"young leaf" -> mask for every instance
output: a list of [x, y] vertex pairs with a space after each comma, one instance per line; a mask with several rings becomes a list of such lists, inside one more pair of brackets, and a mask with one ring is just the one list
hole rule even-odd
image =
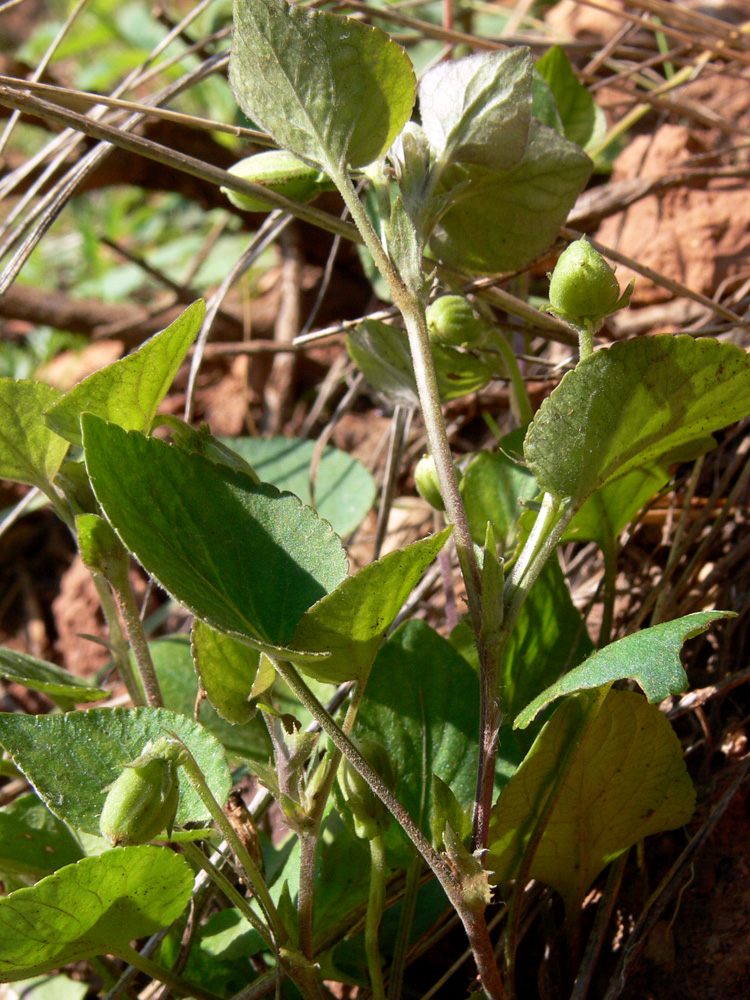
[[525, 444], [526, 461], [542, 489], [558, 497], [571, 497], [580, 502], [606, 483], [636, 468], [647, 466], [680, 445], [724, 427], [750, 413], [750, 359], [740, 347], [706, 338], [697, 339], [687, 336], [658, 335], [619, 343], [593, 353], [565, 376], [553, 393], [544, 401], [530, 427]]
[[189, 901], [193, 885], [193, 873], [185, 859], [163, 848], [143, 846], [111, 850], [97, 857], [90, 857], [63, 868], [29, 888], [19, 890], [0, 900], [0, 981], [10, 982], [55, 969], [63, 965], [102, 954], [128, 953], [132, 939], [149, 935], [167, 926], [178, 917]]
[[441, 62], [426, 73], [419, 86], [419, 103], [422, 126], [442, 164], [457, 162], [476, 164], [496, 170], [508, 170], [517, 165], [525, 154], [531, 118], [533, 64], [529, 48], [522, 47], [474, 55], [458, 60]]
[[347, 576], [348, 565], [341, 543], [328, 524], [291, 494], [283, 494], [268, 484], [257, 485], [248, 477], [135, 432], [128, 433], [87, 413], [82, 418], [87, 468], [98, 501], [125, 545], [172, 596], [199, 617], [220, 630], [279, 645], [287, 642], [303, 612]]
[[[478, 746], [478, 679], [471, 667], [446, 641], [421, 620], [411, 620], [396, 630], [378, 653], [358, 717], [356, 734], [374, 739], [386, 747], [395, 772], [397, 796], [427, 836], [431, 835], [431, 793], [433, 774], [449, 785], [462, 808], [466, 809], [472, 803], [475, 789]], [[386, 835], [386, 845], [405, 863], [409, 860], [400, 834], [393, 824]]]
[[83, 854], [81, 847], [67, 826], [54, 816], [35, 794], [31, 793], [20, 796], [0, 810], [0, 876], [11, 874], [42, 878], [62, 867], [80, 859]]
[[317, 680], [337, 684], [362, 677], [371, 667], [384, 636], [419, 579], [446, 542], [452, 529], [448, 527], [441, 532], [391, 553], [360, 570], [356, 575], [348, 577], [333, 591], [310, 608], [299, 621], [292, 641], [295, 648], [314, 651], [331, 651], [331, 657], [314, 666], [302, 666], [303, 670]]
[[553, 94], [564, 128], [565, 137], [585, 149], [592, 149], [601, 143], [607, 131], [607, 123], [604, 113], [584, 85], [580, 82], [571, 65], [565, 50], [560, 45], [554, 45], [536, 63], [536, 71], [544, 78]]
[[205, 314], [205, 303], [200, 299], [190, 306], [164, 330], [147, 340], [136, 352], [93, 373], [48, 407], [45, 415], [46, 423], [53, 431], [74, 444], [81, 446], [80, 415], [89, 411], [128, 430], [147, 431], [189, 348], [199, 331]]
[[0, 675], [9, 681], [22, 684], [28, 688], [45, 694], [62, 707], [71, 707], [77, 703], [101, 700], [109, 694], [106, 690], [93, 686], [83, 679], [75, 676], [55, 665], [16, 650], [0, 647]]
[[695, 807], [695, 793], [684, 763], [681, 746], [666, 716], [635, 692], [610, 690], [597, 712], [591, 693], [565, 700], [542, 730], [529, 753], [503, 791], [492, 812], [489, 847], [486, 863], [496, 884], [515, 878], [534, 828], [554, 788], [556, 794], [527, 875], [556, 889], [563, 897], [569, 918], [576, 918], [584, 897], [595, 876], [628, 847], [649, 835], [687, 823]]
[[317, 442], [313, 440], [276, 436], [269, 438], [221, 438], [222, 442], [252, 465], [262, 481], [294, 494], [306, 504], [314, 506], [319, 516], [329, 522], [337, 534], [346, 536], [360, 525], [373, 505], [376, 494], [375, 480], [364, 464], [342, 450], [329, 446], [324, 449], [317, 466], [313, 496], [310, 474]]
[[670, 622], [662, 623], [625, 637], [595, 652], [584, 663], [567, 673], [535, 698], [515, 719], [514, 728], [525, 728], [543, 708], [559, 697], [579, 691], [593, 688], [622, 679], [632, 679], [638, 683], [650, 702], [657, 702], [685, 690], [689, 683], [679, 656], [683, 642], [704, 632], [714, 621], [733, 616], [732, 612], [715, 611], [695, 613]]
[[[119, 777], [125, 764], [138, 757], [149, 740], [156, 740], [172, 732], [185, 742], [198, 762], [215, 797], [223, 804], [231, 789], [231, 777], [221, 745], [202, 726], [183, 716], [161, 709], [140, 708], [136, 709], [96, 709], [59, 715], [28, 716], [0, 712], [0, 743], [54, 814], [85, 833], [99, 835], [99, 819], [109, 786]], [[190, 784], [182, 779], [177, 825], [206, 821], [211, 817]]]
[[581, 149], [546, 126], [532, 119], [524, 158], [514, 167], [501, 171], [477, 165], [456, 164], [445, 170], [438, 188], [438, 195], [463, 185], [433, 231], [429, 245], [434, 256], [445, 265], [470, 273], [487, 274], [524, 267], [551, 245], [591, 172], [593, 163]]
[[237, 101], [244, 113], [273, 136], [279, 145], [320, 166], [333, 177], [348, 164], [357, 168], [369, 164], [387, 150], [410, 116], [415, 96], [415, 75], [405, 51], [381, 31], [359, 21], [301, 7], [282, 0], [235, 0], [230, 82]]
[[272, 686], [275, 676], [275, 669], [266, 656], [227, 635], [217, 631], [198, 619], [194, 619], [191, 642], [194, 665], [207, 698], [222, 718], [234, 724], [246, 723], [254, 717], [256, 710], [255, 700]]
[[59, 395], [59, 391], [42, 382], [4, 378], [0, 382], [0, 478], [37, 487], [43, 491], [49, 489], [49, 485], [61, 465], [69, 446], [67, 441], [50, 431], [44, 422], [43, 412]]

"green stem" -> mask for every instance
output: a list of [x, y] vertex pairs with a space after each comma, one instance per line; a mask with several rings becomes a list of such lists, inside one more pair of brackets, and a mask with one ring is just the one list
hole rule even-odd
[[392, 814], [439, 880], [454, 907], [460, 912], [464, 909], [462, 893], [458, 882], [450, 868], [427, 840], [413, 820], [382, 779], [368, 764], [346, 734], [324, 708], [300, 677], [292, 665], [283, 661], [274, 661], [277, 672], [327, 734], [336, 747], [352, 764]]
[[152, 707], [163, 707], [164, 703], [160, 687], [151, 656], [136, 600], [127, 573], [122, 579], [119, 575], [110, 581], [120, 613], [122, 617], [146, 697], [148, 705]]
[[412, 851], [412, 856], [407, 872], [401, 912], [388, 984], [388, 1000], [400, 1000], [404, 973], [406, 967], [419, 887], [419, 878], [421, 867], [421, 860], [416, 851]]
[[314, 883], [317, 848], [319, 833], [319, 823], [313, 831], [303, 831], [299, 833], [300, 850], [298, 900], [297, 904], [299, 935], [299, 947], [302, 954], [308, 961], [312, 962], [313, 956]]
[[104, 616], [108, 626], [110, 647], [112, 651], [120, 678], [125, 684], [129, 695], [134, 706], [144, 706], [147, 702], [137, 671], [133, 667], [129, 654], [128, 642], [122, 627], [113, 595], [109, 585], [102, 575], [92, 571], [92, 575], [98, 594]]
[[199, 766], [184, 742], [180, 741], [182, 748], [180, 762], [188, 778], [219, 829], [236, 856], [248, 884], [254, 892], [270, 926], [276, 946], [280, 948], [288, 941], [288, 935], [263, 878], [257, 866], [213, 795]]
[[516, 411], [515, 415], [520, 426], [524, 427], [531, 423], [533, 417], [533, 413], [528, 393], [513, 348], [501, 331], [493, 329], [490, 343], [497, 348], [502, 357], [508, 377], [512, 385]]
[[274, 945], [268, 928], [253, 910], [248, 901], [238, 890], [221, 870], [213, 864], [205, 854], [194, 844], [190, 842], [183, 842], [181, 846], [185, 854], [189, 858], [205, 872], [214, 884], [240, 912], [270, 948]]
[[602, 620], [599, 633], [597, 648], [602, 648], [610, 643], [612, 633], [616, 595], [617, 557], [617, 540], [612, 531], [608, 520], [603, 517], [602, 522], [604, 533], [603, 561], [604, 563]]
[[369, 841], [371, 862], [370, 885], [365, 928], [365, 948], [370, 982], [374, 1000], [386, 1000], [381, 958], [379, 950], [379, 930], [385, 899], [385, 853], [382, 831]]
[[580, 326], [573, 324], [578, 335], [579, 345], [579, 363], [584, 360], [592, 354], [594, 349], [594, 344], [593, 340], [594, 334], [594, 329], [590, 322], [586, 322], [586, 326]]
[[129, 946], [123, 945], [118, 948], [118, 957], [120, 957], [153, 979], [163, 983], [178, 993], [201, 1000], [221, 1000], [218, 996], [193, 983], [187, 981], [142, 955]]

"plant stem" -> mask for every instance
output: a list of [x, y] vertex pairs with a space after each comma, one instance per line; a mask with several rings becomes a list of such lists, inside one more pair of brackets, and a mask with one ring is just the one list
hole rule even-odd
[[302, 954], [311, 963], [313, 959], [314, 880], [315, 874], [316, 856], [319, 832], [319, 823], [313, 831], [299, 831], [300, 853], [298, 899], [297, 903], [299, 934], [299, 947]]
[[400, 1000], [404, 972], [406, 967], [410, 940], [419, 888], [419, 877], [421, 866], [421, 860], [416, 851], [412, 851], [412, 857], [407, 872], [400, 919], [391, 967], [388, 988], [388, 1000]]
[[603, 548], [604, 575], [603, 580], [603, 601], [602, 618], [597, 645], [598, 649], [602, 648], [610, 643], [613, 625], [616, 594], [617, 560], [617, 540], [612, 531], [611, 525], [608, 519], [602, 518], [601, 522], [605, 537], [605, 544]]
[[137, 605], [130, 581], [126, 574], [122, 579], [118, 576], [110, 581], [120, 613], [122, 617], [144, 689], [148, 705], [152, 707], [162, 707], [164, 703], [160, 687], [153, 663]]
[[136, 707], [148, 704], [137, 672], [133, 668], [130, 658], [127, 640], [122, 627], [113, 595], [109, 585], [103, 576], [96, 572], [92, 571], [92, 575], [100, 601], [103, 613], [108, 626], [110, 645], [120, 678], [125, 684], [131, 700]]
[[352, 764], [392, 814], [439, 880], [454, 907], [458, 910], [464, 908], [460, 885], [450, 868], [425, 837], [414, 821], [378, 774], [369, 765], [348, 737], [324, 708], [300, 677], [292, 665], [283, 661], [273, 661], [278, 673], [327, 734], [336, 747]]
[[186, 841], [181, 845], [185, 855], [189, 858], [205, 872], [214, 884], [240, 912], [269, 947], [272, 947], [271, 935], [268, 928], [251, 908], [248, 901], [237, 889], [220, 869], [214, 865], [206, 855], [193, 843]]
[[180, 762], [188, 778], [219, 829], [235, 854], [249, 885], [255, 894], [272, 931], [275, 944], [279, 948], [288, 942], [288, 934], [257, 866], [213, 795], [199, 766], [187, 746], [180, 740], [182, 751]]
[[498, 330], [492, 330], [491, 344], [498, 349], [504, 363], [508, 377], [511, 382], [517, 412], [515, 414], [520, 426], [524, 427], [532, 422], [533, 414], [527, 390], [513, 348], [503, 333]]
[[378, 938], [385, 897], [385, 852], [382, 832], [380, 832], [369, 841], [371, 861], [370, 885], [365, 928], [365, 948], [370, 982], [374, 1000], [386, 1000]]
[[122, 958], [147, 975], [152, 979], [163, 983], [179, 993], [201, 1000], [221, 1000], [217, 995], [205, 990], [201, 987], [185, 980], [142, 955], [133, 948], [124, 945], [118, 948], [118, 957]]

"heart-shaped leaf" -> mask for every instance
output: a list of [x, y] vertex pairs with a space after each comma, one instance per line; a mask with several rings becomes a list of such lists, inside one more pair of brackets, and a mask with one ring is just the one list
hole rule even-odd
[[189, 348], [199, 331], [205, 315], [205, 302], [199, 300], [190, 306], [164, 330], [150, 338], [135, 352], [93, 373], [48, 407], [45, 417], [47, 424], [53, 431], [74, 444], [81, 446], [80, 415], [85, 412], [93, 413], [128, 430], [147, 431]]
[[56, 817], [34, 793], [18, 796], [0, 811], [0, 873], [31, 876], [39, 878], [52, 874], [55, 870], [79, 860], [83, 854], [81, 847], [67, 826]]
[[21, 889], [0, 900], [0, 981], [11, 982], [101, 954], [129, 954], [131, 940], [151, 934], [167, 926], [180, 915], [191, 897], [194, 874], [185, 859], [164, 848], [139, 846], [112, 850], [65, 867], [30, 888]]
[[558, 497], [571, 497], [580, 502], [611, 480], [656, 461], [679, 446], [723, 428], [750, 413], [750, 359], [742, 348], [707, 338], [694, 339], [688, 336], [657, 335], [618, 343], [595, 352], [565, 376], [553, 393], [544, 401], [530, 427], [525, 444], [526, 461], [542, 489]]
[[[90, 834], [99, 835], [99, 819], [109, 787], [121, 774], [123, 767], [141, 754], [146, 744], [174, 732], [187, 745], [201, 768], [216, 799], [223, 804], [231, 788], [231, 775], [220, 743], [199, 724], [184, 716], [163, 709], [140, 708], [136, 709], [93, 709], [60, 715], [27, 716], [0, 712], [0, 742], [52, 812], [75, 828]], [[189, 782], [181, 778], [177, 825], [208, 820], [210, 815]]]
[[366, 166], [385, 152], [409, 118], [414, 103], [416, 82], [410, 61], [404, 50], [381, 31], [362, 22], [278, 0], [235, 0], [230, 82], [238, 103], [247, 116], [272, 135], [279, 145], [320, 166], [334, 178], [347, 164], [355, 167]]
[[[591, 882], [606, 865], [633, 844], [646, 836], [687, 823], [695, 807], [695, 792], [685, 766], [680, 743], [665, 715], [635, 692], [611, 690], [602, 701], [589, 692], [565, 700], [546, 725], [493, 808], [486, 864], [497, 884], [515, 878], [527, 848], [535, 852], [527, 875], [556, 889], [564, 899], [569, 918], [575, 919]], [[535, 829], [548, 804], [551, 808], [542, 831]]]
[[215, 628], [275, 645], [288, 642], [302, 613], [347, 576], [348, 564], [340, 541], [326, 522], [291, 494], [283, 494], [269, 484], [256, 484], [248, 476], [138, 433], [128, 433], [87, 413], [82, 418], [87, 468], [97, 500], [127, 548], [174, 598]]
[[254, 717], [256, 710], [254, 700], [265, 692], [273, 685], [275, 671], [268, 657], [233, 638], [212, 628], [201, 620], [195, 618], [192, 630], [192, 653], [196, 671], [208, 699], [222, 718], [234, 724], [246, 723]]

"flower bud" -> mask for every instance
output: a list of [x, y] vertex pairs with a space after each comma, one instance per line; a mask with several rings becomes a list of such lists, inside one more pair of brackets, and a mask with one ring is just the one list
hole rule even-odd
[[155, 746], [147, 745], [142, 755], [126, 765], [123, 771], [109, 789], [100, 818], [101, 834], [116, 846], [128, 846], [142, 844], [152, 840], [165, 830], [171, 835], [179, 799], [178, 764], [172, 752], [161, 753], [163, 741], [159, 741]]
[[[375, 794], [366, 781], [345, 757], [339, 768], [337, 779], [343, 797], [353, 814], [356, 834], [360, 839], [371, 840], [386, 829], [390, 821], [390, 815], [385, 806]], [[389, 788], [394, 785], [394, 776], [387, 750], [379, 743], [368, 738], [354, 741], [363, 757], [378, 774]]]
[[[322, 191], [334, 189], [334, 185], [328, 176], [317, 168], [306, 163], [287, 150], [268, 150], [243, 159], [230, 168], [229, 173], [267, 188], [292, 200], [304, 203], [309, 201]], [[246, 211], [257, 212], [268, 212], [272, 210], [271, 204], [233, 190], [222, 188], [223, 192], [233, 205]]]
[[485, 324], [475, 312], [468, 299], [461, 295], [444, 295], [434, 300], [425, 311], [430, 339], [435, 343], [443, 345], [475, 345], [483, 340], [485, 332]]
[[632, 292], [632, 285], [621, 295], [619, 286], [613, 270], [600, 254], [583, 238], [569, 245], [561, 255], [551, 276], [549, 295], [551, 312], [576, 325], [583, 325], [587, 322], [594, 324], [600, 323], [603, 318], [626, 305]]

